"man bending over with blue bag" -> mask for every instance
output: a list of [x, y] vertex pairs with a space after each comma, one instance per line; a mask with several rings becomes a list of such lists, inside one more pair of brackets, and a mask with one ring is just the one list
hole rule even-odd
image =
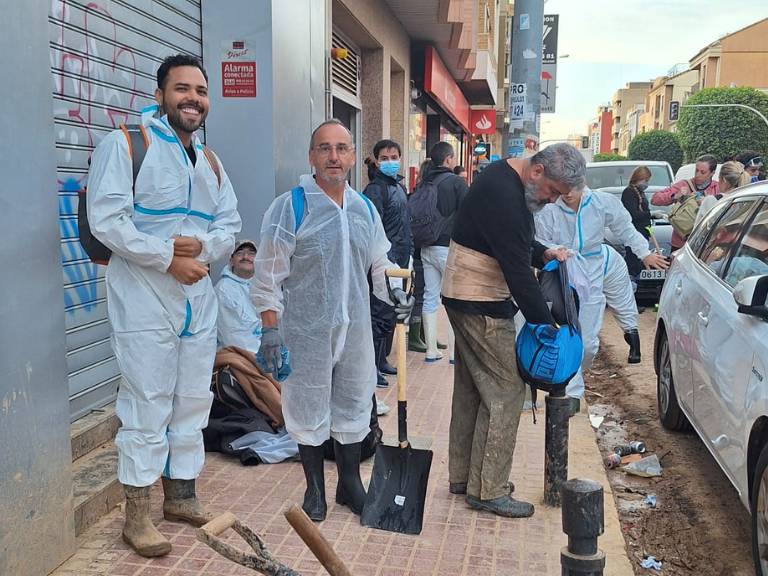
[[529, 517], [535, 512], [532, 504], [516, 500], [510, 495], [515, 488], [509, 481], [519, 420], [525, 396], [525, 385], [518, 371], [515, 354], [516, 331], [513, 318], [519, 308], [529, 323], [543, 326], [541, 338], [552, 343], [557, 332], [554, 321], [531, 268], [554, 258], [565, 261], [566, 250], [548, 249], [534, 240], [533, 213], [574, 187], [584, 185], [585, 163], [580, 153], [570, 145], [559, 144], [548, 147], [529, 159], [507, 159], [492, 163], [475, 179], [456, 219], [442, 289], [443, 301], [455, 334], [455, 362], [453, 398], [449, 445], [449, 490], [455, 494], [464, 494], [470, 507], [509, 517]]

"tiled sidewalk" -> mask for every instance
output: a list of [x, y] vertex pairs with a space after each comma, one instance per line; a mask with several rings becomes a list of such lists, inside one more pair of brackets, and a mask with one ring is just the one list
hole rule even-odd
[[[409, 353], [409, 434], [416, 445], [430, 441], [434, 455], [427, 498], [424, 529], [418, 537], [365, 529], [348, 509], [335, 504], [336, 470], [332, 462], [325, 463], [329, 515], [319, 527], [354, 574], [370, 576], [475, 576], [560, 575], [559, 552], [567, 540], [561, 529], [560, 510], [543, 505], [544, 427], [543, 411], [536, 426], [529, 411], [522, 414], [512, 474], [518, 497], [536, 503], [535, 517], [519, 520], [505, 519], [468, 509], [463, 498], [448, 493], [447, 453], [451, 403], [452, 371], [447, 359], [433, 364], [424, 364], [423, 355]], [[198, 494], [213, 513], [230, 511], [261, 534], [275, 557], [304, 574], [327, 574], [289, 525], [282, 514], [290, 502], [301, 503], [305, 480], [299, 463], [246, 467], [219, 454], [208, 454], [205, 469], [198, 483]], [[121, 541], [122, 510], [115, 510], [81, 537], [77, 554], [53, 573], [57, 576], [114, 575], [149, 576], [243, 575], [257, 574], [223, 558], [195, 539], [194, 528], [162, 520], [160, 488], [155, 487], [153, 504], [159, 529], [173, 541], [171, 555], [150, 561], [135, 554]], [[606, 576], [630, 576], [634, 573], [627, 559], [613, 500], [593, 433], [584, 412], [571, 420], [569, 477], [587, 477], [601, 482], [605, 488], [606, 533], [599, 541], [608, 558]], [[379, 420], [387, 436], [396, 435], [396, 389], [394, 376], [390, 388], [377, 394], [393, 407], [393, 412]], [[372, 459], [363, 465], [363, 478], [366, 485], [373, 465]], [[243, 548], [245, 542], [230, 530], [228, 540]]]

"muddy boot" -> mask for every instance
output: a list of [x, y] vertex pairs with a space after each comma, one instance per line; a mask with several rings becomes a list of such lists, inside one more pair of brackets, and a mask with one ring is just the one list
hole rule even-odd
[[137, 554], [146, 557], [156, 557], [168, 554], [171, 550], [171, 544], [168, 539], [159, 532], [153, 524], [150, 515], [150, 486], [144, 487], [136, 487], [124, 485], [126, 501], [125, 508], [125, 522], [122, 537], [125, 542], [132, 547]]
[[412, 318], [409, 324], [408, 343], [408, 350], [413, 352], [426, 353], [426, 344], [423, 339], [422, 334], [422, 322], [421, 317], [417, 318]]
[[201, 526], [212, 520], [214, 516], [208, 513], [196, 497], [195, 488], [195, 480], [170, 479], [162, 476], [162, 482], [164, 493], [163, 513], [166, 520], [174, 522], [185, 522], [197, 527]]
[[513, 518], [523, 518], [533, 516], [534, 512], [534, 506], [526, 502], [516, 500], [508, 495], [489, 500], [483, 500], [467, 494], [466, 501], [471, 508], [478, 510], [485, 510], [501, 516]]
[[[452, 494], [463, 495], [467, 494], [467, 483], [449, 483], [449, 492]], [[514, 493], [515, 487], [513, 482], [509, 481], [507, 484], [508, 488], [508, 492], [510, 495]]]
[[302, 506], [303, 509], [310, 519], [316, 522], [320, 522], [326, 520], [327, 510], [325, 495], [324, 472], [324, 450], [323, 446], [312, 446], [299, 444], [299, 451], [307, 485]]
[[348, 506], [355, 514], [360, 515], [364, 506], [366, 495], [360, 476], [361, 443], [347, 444], [342, 444], [334, 440], [335, 457], [339, 475], [336, 494], [336, 503]]
[[633, 329], [624, 333], [624, 337], [625, 341], [630, 347], [628, 358], [628, 364], [641, 363], [641, 353], [639, 333], [637, 329]]

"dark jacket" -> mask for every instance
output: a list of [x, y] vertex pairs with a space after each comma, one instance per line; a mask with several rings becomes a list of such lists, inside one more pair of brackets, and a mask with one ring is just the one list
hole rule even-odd
[[424, 178], [425, 181], [432, 181], [440, 175], [447, 173], [451, 175], [443, 178], [438, 185], [438, 209], [443, 216], [447, 218], [444, 226], [439, 238], [433, 245], [438, 246], [449, 246], [456, 214], [468, 192], [468, 185], [464, 179], [452, 173], [450, 169], [446, 167], [439, 167], [429, 171]]
[[377, 169], [373, 179], [362, 192], [375, 206], [381, 218], [386, 235], [391, 244], [391, 248], [388, 254], [389, 260], [403, 268], [407, 268], [413, 249], [413, 245], [407, 209], [407, 195], [403, 186], [400, 181], [404, 178], [400, 176], [395, 179], [385, 175]]
[[651, 214], [648, 201], [644, 193], [638, 190], [631, 185], [626, 187], [622, 193], [621, 201], [625, 208], [630, 213], [634, 227], [647, 239], [651, 235], [647, 229], [651, 224]]

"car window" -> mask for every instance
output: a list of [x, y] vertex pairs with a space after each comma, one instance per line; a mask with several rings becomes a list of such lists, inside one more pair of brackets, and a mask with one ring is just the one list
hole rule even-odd
[[[607, 165], [605, 166], [593, 166], [587, 167], [586, 176], [588, 186], [592, 189], [596, 189], [608, 187], [625, 187], [628, 185], [632, 172], [638, 167], [633, 165]], [[651, 170], [651, 179], [648, 185], [668, 187], [671, 183], [670, 173], [666, 166], [660, 165], [652, 165], [647, 167]]]
[[707, 238], [710, 232], [722, 213], [730, 204], [720, 203], [714, 206], [694, 229], [687, 241], [688, 244], [694, 253], [698, 254], [704, 242]]
[[734, 286], [740, 281], [748, 277], [768, 274], [768, 203], [764, 202], [741, 239], [732, 259], [729, 263], [724, 279], [729, 285]]
[[745, 201], [734, 201], [723, 213], [712, 228], [704, 243], [698, 256], [702, 263], [719, 275], [723, 272], [729, 254], [738, 241], [742, 229], [755, 203], [755, 199], [749, 199]]

